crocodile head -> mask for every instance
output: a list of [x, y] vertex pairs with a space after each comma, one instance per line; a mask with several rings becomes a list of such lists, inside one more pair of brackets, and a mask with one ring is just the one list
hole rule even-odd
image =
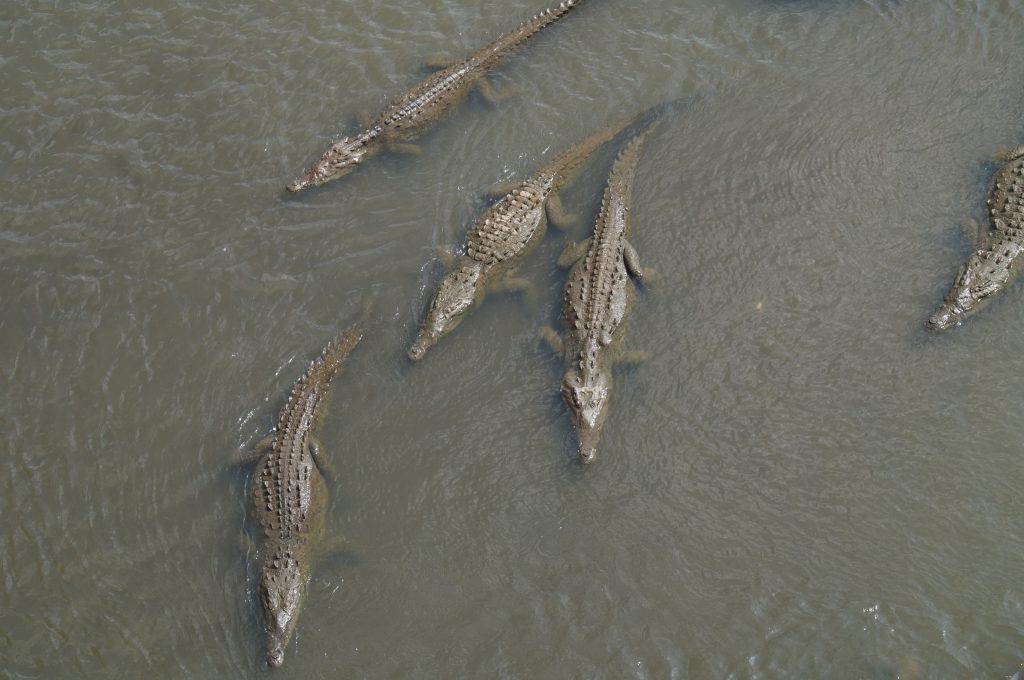
[[335, 142], [322, 157], [299, 177], [287, 185], [287, 191], [296, 192], [306, 188], [320, 185], [349, 173], [358, 164], [363, 160], [366, 154], [366, 140], [362, 137], [344, 137]]
[[931, 330], [944, 330], [961, 324], [963, 320], [979, 311], [987, 299], [1005, 286], [1009, 274], [1008, 267], [1003, 267], [1001, 262], [988, 262], [983, 255], [984, 251], [979, 251], [971, 256], [963, 265], [955, 280], [953, 287], [946, 296], [944, 301], [936, 311], [927, 321], [927, 327]]
[[609, 371], [598, 368], [595, 361], [588, 362], [585, 358], [578, 365], [567, 371], [563, 377], [561, 392], [571, 414], [579, 442], [578, 456], [583, 463], [592, 463], [596, 457], [597, 447], [606, 413], [612, 385]]
[[408, 351], [409, 358], [417, 361], [422, 359], [428, 349], [437, 343], [439, 339], [456, 327], [461, 321], [467, 311], [476, 301], [481, 271], [480, 266], [461, 266], [447, 275], [440, 283], [428, 310], [426, 317], [416, 339]]
[[284, 651], [294, 630], [306, 588], [306, 582], [296, 562], [287, 555], [279, 559], [274, 559], [262, 569], [259, 590], [259, 595], [264, 617], [264, 623], [267, 637], [266, 642], [267, 664], [273, 667], [281, 666], [284, 659]]

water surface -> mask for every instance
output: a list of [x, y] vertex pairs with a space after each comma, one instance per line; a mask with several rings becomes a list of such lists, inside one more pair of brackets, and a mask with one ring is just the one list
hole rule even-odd
[[[280, 678], [996, 678], [1021, 669], [1024, 632], [1021, 423], [1024, 413], [1024, 289], [1016, 285], [960, 330], [931, 336], [922, 327], [972, 246], [962, 225], [981, 218], [995, 151], [1024, 142], [1023, 2], [590, 0], [500, 69], [493, 83], [520, 93], [495, 105], [474, 98], [422, 140], [422, 157], [378, 156], [345, 180], [290, 198], [282, 187], [365, 111], [375, 112], [423, 74], [422, 61], [440, 52], [461, 56], [542, 8], [535, 0], [287, 3], [259, 0], [245, 4], [95, 1], [12, 3], [0, 10], [0, 318], [2, 442], [0, 557], [0, 676], [7, 678], [247, 678], [266, 673], [242, 534], [246, 472], [229, 466], [230, 453], [268, 431], [291, 384], [326, 340], [370, 307], [366, 338], [341, 376], [321, 437], [336, 469], [328, 521], [353, 547], [319, 568]], [[522, 270], [540, 286], [535, 304], [496, 295], [416, 366], [403, 359], [439, 272], [435, 250], [460, 244], [490, 182], [522, 176], [591, 128], [679, 95], [694, 97], [653, 134], [640, 160], [633, 212], [636, 248], [660, 280], [639, 294], [628, 342], [652, 354], [649, 363], [619, 371], [599, 461], [584, 471], [572, 460], [573, 435], [558, 393], [561, 365], [535, 340], [539, 325], [556, 324], [564, 275], [554, 265], [565, 240], [585, 237], [612, 154], [600, 153], [563, 200], [584, 219], [570, 235], [550, 234]]]

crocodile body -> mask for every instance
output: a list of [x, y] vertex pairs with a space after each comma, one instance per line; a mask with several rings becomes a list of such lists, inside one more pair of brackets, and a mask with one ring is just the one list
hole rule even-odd
[[972, 254], [960, 268], [951, 287], [939, 308], [926, 322], [929, 329], [940, 330], [959, 325], [963, 320], [977, 312], [990, 297], [1006, 288], [1022, 267], [1024, 248], [1024, 146], [1020, 146], [1004, 156], [1005, 164], [996, 172], [987, 202], [992, 228], [986, 235], [981, 248]]
[[257, 445], [254, 457], [259, 457], [250, 485], [251, 515], [258, 530], [258, 596], [265, 625], [267, 662], [270, 666], [280, 666], [305, 596], [313, 564], [323, 548], [327, 491], [323, 472], [325, 464], [312, 430], [323, 411], [330, 383], [345, 359], [362, 337], [360, 327], [354, 326], [330, 343], [294, 386], [279, 416], [275, 430]]
[[412, 360], [419, 360], [442, 337], [460, 323], [465, 314], [483, 300], [486, 290], [522, 288], [526, 283], [506, 278], [543, 237], [549, 220], [561, 227], [565, 220], [556, 193], [575, 177], [587, 158], [633, 122], [636, 116], [611, 124], [583, 139], [545, 164], [521, 182], [514, 185], [505, 195], [478, 218], [468, 233], [463, 255], [457, 259], [454, 266], [437, 287], [419, 334], [407, 353]]
[[367, 158], [385, 148], [413, 138], [440, 120], [463, 99], [473, 87], [479, 85], [484, 77], [522, 43], [578, 6], [584, 0], [566, 0], [557, 7], [545, 10], [482, 48], [464, 60], [437, 71], [410, 89], [396, 100], [363, 129], [353, 135], [338, 139], [303, 175], [287, 185], [288, 191], [294, 192], [341, 177]]
[[612, 369], [616, 363], [632, 360], [623, 346], [625, 323], [631, 310], [635, 293], [630, 277], [640, 280], [643, 276], [635, 250], [628, 240], [631, 232], [630, 206], [633, 180], [640, 148], [652, 128], [634, 137], [618, 156], [612, 167], [592, 236], [578, 245], [569, 245], [559, 262], [564, 265], [574, 262], [568, 278], [563, 303], [563, 314], [567, 331], [561, 339], [549, 332], [548, 338], [563, 354], [566, 364], [561, 386], [561, 392], [571, 414], [579, 442], [578, 456], [585, 463], [593, 462], [607, 412], [613, 384]]

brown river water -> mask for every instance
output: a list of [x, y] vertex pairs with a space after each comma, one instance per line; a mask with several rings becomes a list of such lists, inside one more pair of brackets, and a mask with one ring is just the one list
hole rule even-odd
[[[366, 338], [341, 374], [320, 436], [336, 470], [327, 520], [351, 548], [320, 565], [279, 678], [866, 678], [1011, 678], [1024, 663], [1024, 284], [1018, 283], [960, 329], [932, 335], [923, 326], [973, 245], [963, 225], [981, 219], [995, 152], [1024, 142], [1024, 0], [589, 0], [503, 65], [491, 81], [516, 95], [493, 104], [475, 96], [421, 140], [422, 156], [380, 155], [343, 180], [291, 197], [282, 188], [363, 112], [375, 112], [425, 74], [420, 65], [433, 54], [464, 55], [544, 7], [544, 0], [275, 1], [234, 4], [157, 0], [8, 0], [0, 17], [0, 679], [266, 677], [243, 531], [247, 471], [230, 466], [232, 452], [264, 435], [305, 363], [339, 330], [366, 313]], [[533, 301], [496, 294], [415, 366], [404, 357], [440, 271], [436, 251], [461, 243], [489, 184], [527, 173], [590, 129], [677, 96], [688, 98], [652, 135], [640, 159], [633, 206], [635, 248], [660, 277], [638, 295], [627, 338], [651, 360], [619, 371], [598, 462], [584, 469], [574, 460], [572, 428], [558, 391], [562, 363], [536, 341], [539, 327], [557, 323], [564, 275], [554, 264], [565, 241], [586, 235], [613, 152], [601, 151], [562, 200], [585, 218], [569, 235], [550, 232], [520, 271], [539, 285]]]

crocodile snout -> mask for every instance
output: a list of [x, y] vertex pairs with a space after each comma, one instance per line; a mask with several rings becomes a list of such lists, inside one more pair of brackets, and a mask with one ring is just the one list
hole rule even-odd
[[949, 328], [958, 324], [960, 319], [960, 315], [944, 306], [929, 317], [926, 323], [926, 327], [930, 330], [944, 330]]
[[426, 334], [421, 333], [407, 351], [407, 356], [414, 361], [419, 361], [424, 357], [428, 349], [436, 343], [437, 338]]
[[279, 667], [283, 664], [284, 656], [283, 649], [279, 647], [275, 647], [268, 650], [266, 661], [269, 666], [274, 667]]
[[407, 353], [409, 359], [414, 361], [418, 361], [422, 359], [426, 352], [426, 348], [420, 344], [416, 343], [410, 347]]

